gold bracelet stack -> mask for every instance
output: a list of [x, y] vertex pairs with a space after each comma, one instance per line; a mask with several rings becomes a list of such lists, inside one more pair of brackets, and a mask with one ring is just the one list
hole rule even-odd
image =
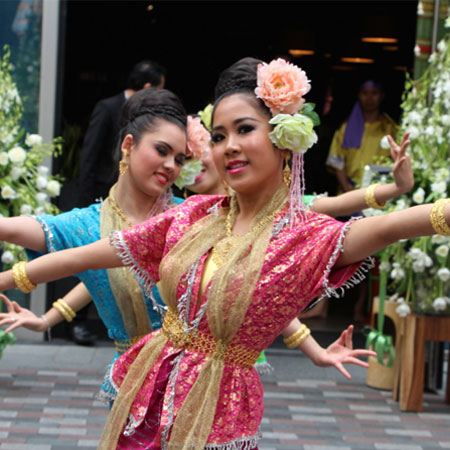
[[289, 349], [291, 349], [299, 347], [306, 339], [310, 334], [310, 329], [304, 324], [302, 324], [300, 328], [288, 337], [283, 339], [283, 341]]
[[57, 301], [52, 304], [53, 307], [61, 313], [61, 314], [67, 322], [71, 322], [76, 315], [75, 311], [62, 299], [58, 299]]
[[27, 275], [25, 268], [26, 262], [22, 261], [13, 265], [12, 270], [13, 278], [16, 285], [18, 289], [24, 293], [28, 293], [34, 290], [37, 286], [31, 282]]
[[435, 202], [430, 213], [430, 222], [437, 234], [446, 236], [450, 236], [450, 227], [447, 222], [445, 218], [444, 211], [446, 204], [450, 203], [450, 199], [446, 198], [447, 199], [440, 199]]
[[386, 205], [386, 201], [382, 204], [377, 203], [374, 193], [375, 193], [375, 188], [380, 185], [379, 184], [378, 182], [367, 187], [364, 194], [364, 199], [366, 203], [369, 208], [378, 209], [383, 209]]

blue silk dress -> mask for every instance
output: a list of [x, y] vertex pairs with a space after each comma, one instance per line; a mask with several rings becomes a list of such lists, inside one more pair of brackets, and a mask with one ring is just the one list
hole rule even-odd
[[[100, 219], [101, 203], [96, 203], [82, 209], [76, 208], [70, 211], [56, 215], [31, 216], [39, 222], [45, 234], [47, 248], [47, 252], [53, 252], [85, 245], [101, 240], [100, 227]], [[109, 338], [118, 342], [127, 342], [130, 338], [125, 328], [119, 308], [116, 303], [109, 281], [107, 270], [91, 270], [75, 275], [79, 280], [85, 284], [97, 309], [99, 315], [107, 330]], [[152, 300], [144, 294], [148, 315], [154, 330], [161, 328], [162, 324], [162, 318], [158, 312], [154, 310]], [[103, 380], [100, 397], [110, 400], [111, 387], [109, 381], [109, 373], [112, 363], [120, 356], [117, 350]], [[164, 305], [156, 286], [153, 290], [153, 295], [160, 305]], [[28, 259], [34, 259], [42, 254], [27, 249]], [[177, 204], [183, 203], [183, 199], [174, 197], [173, 201]]]

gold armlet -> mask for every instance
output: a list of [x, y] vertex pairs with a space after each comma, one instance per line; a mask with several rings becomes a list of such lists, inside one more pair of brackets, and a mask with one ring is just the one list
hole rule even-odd
[[450, 199], [439, 199], [434, 203], [430, 213], [430, 221], [433, 228], [437, 234], [446, 236], [450, 236], [450, 226], [447, 224], [444, 213], [445, 206], [450, 203]]
[[13, 278], [16, 285], [18, 289], [24, 293], [28, 293], [34, 290], [37, 286], [31, 282], [27, 275], [25, 267], [26, 262], [22, 261], [13, 265], [12, 270]]
[[367, 187], [364, 193], [364, 198], [365, 202], [369, 208], [378, 209], [383, 209], [386, 205], [386, 201], [382, 204], [377, 203], [376, 199], [375, 198], [375, 188], [380, 185], [379, 184], [378, 182]]

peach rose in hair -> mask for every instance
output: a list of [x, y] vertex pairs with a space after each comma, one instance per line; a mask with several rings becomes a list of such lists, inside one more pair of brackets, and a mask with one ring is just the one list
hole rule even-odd
[[203, 153], [209, 150], [211, 137], [209, 133], [203, 125], [198, 117], [194, 118], [188, 115], [187, 130], [187, 140], [188, 156], [192, 155], [196, 159], [200, 159]]
[[262, 99], [273, 115], [282, 113], [287, 114], [295, 114], [300, 110], [304, 102], [303, 96], [308, 93], [311, 87], [307, 78], [306, 73], [296, 66], [280, 58], [271, 62], [268, 64], [264, 63], [259, 65], [257, 71], [257, 87], [255, 91], [256, 96]]

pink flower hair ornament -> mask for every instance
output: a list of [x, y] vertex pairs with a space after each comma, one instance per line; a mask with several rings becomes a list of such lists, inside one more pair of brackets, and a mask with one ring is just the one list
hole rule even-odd
[[185, 161], [179, 175], [174, 183], [179, 189], [181, 189], [194, 183], [196, 176], [200, 174], [202, 169], [202, 163], [200, 159], [205, 153], [210, 151], [211, 139], [210, 134], [203, 124], [199, 117], [188, 116], [186, 132], [187, 130], [187, 141], [186, 156], [192, 158]]
[[188, 116], [187, 127], [187, 156], [192, 156], [196, 159], [200, 159], [204, 152], [210, 151], [211, 135], [202, 123], [201, 119], [197, 117]]
[[313, 145], [317, 142], [317, 136], [313, 128], [320, 123], [319, 116], [314, 111], [314, 104], [305, 102], [303, 96], [308, 93], [311, 87], [305, 72], [293, 64], [279, 58], [268, 63], [260, 64], [257, 69], [257, 86], [255, 90], [256, 96], [262, 100], [274, 116], [269, 122], [274, 128], [269, 134], [271, 141], [278, 148], [292, 151], [292, 171], [290, 187], [290, 227], [294, 225], [297, 210], [301, 212], [300, 218], [304, 219], [306, 214], [306, 208], [303, 200], [305, 187], [304, 182], [304, 167], [303, 154]]

